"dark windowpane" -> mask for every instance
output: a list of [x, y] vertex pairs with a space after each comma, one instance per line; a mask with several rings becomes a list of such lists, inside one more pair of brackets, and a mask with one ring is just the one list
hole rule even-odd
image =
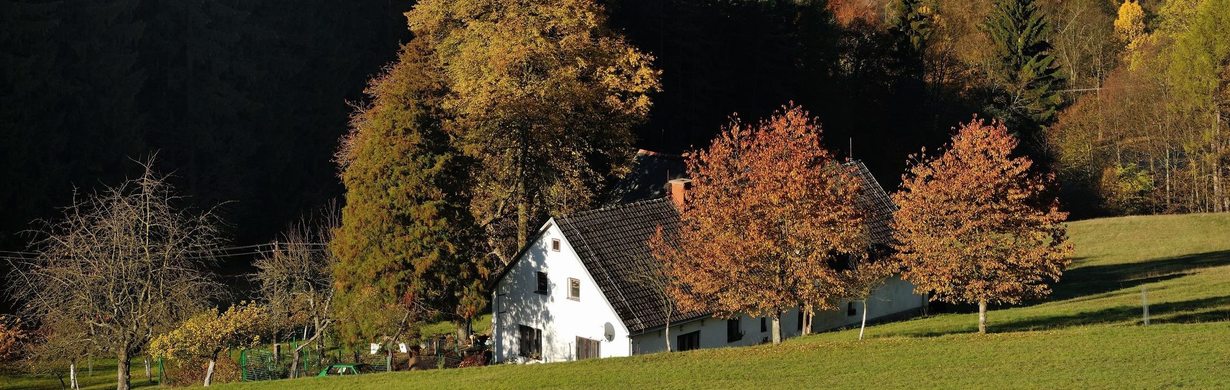
[[554, 251], [560, 251], [560, 240], [558, 239], [552, 239], [551, 244], [551, 249]]
[[796, 331], [801, 332], [803, 328], [804, 318], [804, 314], [803, 310], [800, 309], [798, 313], [796, 327]]
[[727, 320], [727, 342], [733, 342], [741, 340], [743, 337], [743, 333], [741, 329], [741, 320], [742, 319], [738, 318]]
[[854, 302], [849, 302], [848, 305], [847, 312], [848, 316], [854, 316], [857, 314], [857, 310]]
[[765, 317], [761, 317], [760, 320], [760, 331], [762, 332], [766, 332], [768, 331], [767, 322], [767, 318]]
[[700, 331], [695, 331], [677, 336], [676, 345], [676, 351], [686, 351], [700, 348]]
[[547, 273], [543, 272], [537, 272], [537, 284], [535, 292], [541, 294], [547, 294], [548, 288], [548, 280]]

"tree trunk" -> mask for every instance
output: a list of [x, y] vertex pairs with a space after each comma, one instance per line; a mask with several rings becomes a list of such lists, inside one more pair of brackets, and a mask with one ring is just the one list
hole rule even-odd
[[302, 347], [293, 350], [292, 363], [290, 368], [289, 377], [293, 379], [298, 377], [299, 366], [300, 362], [300, 351]]
[[130, 377], [130, 369], [129, 354], [126, 347], [121, 347], [121, 349], [117, 354], [117, 390], [131, 390]]
[[775, 345], [780, 344], [782, 340], [781, 334], [780, 317], [781, 317], [780, 312], [774, 314], [772, 318], [772, 326], [771, 333], [772, 343]]
[[147, 383], [153, 384], [151, 364], [149, 356], [145, 356], [143, 360], [144, 360], [144, 364], [145, 374], [147, 378]]
[[69, 372], [70, 380], [69, 385], [71, 389], [75, 390], [79, 389], [78, 377], [75, 362], [70, 362], [70, 374]]
[[811, 326], [810, 321], [811, 315], [805, 309], [800, 311], [799, 321], [802, 323], [800, 327], [800, 336], [810, 335]]
[[214, 373], [216, 364], [216, 358], [211, 358], [208, 363], [207, 370], [204, 380], [203, 387], [208, 387], [211, 385], [212, 377]]
[[386, 372], [393, 372], [393, 351], [391, 347], [386, 348]]
[[527, 130], [522, 126], [518, 126], [519, 143], [518, 147], [517, 186], [518, 188], [516, 193], [517, 199], [517, 248], [525, 244], [528, 239], [529, 219], [529, 192], [527, 186], [527, 171], [528, 137]]
[[979, 312], [978, 329], [978, 333], [982, 334], [986, 334], [986, 324], [987, 302], [984, 300], [979, 301]]
[[864, 336], [865, 329], [867, 316], [867, 310], [868, 306], [866, 298], [862, 302], [862, 316], [859, 335], [859, 340], [863, 340]]
[[672, 347], [670, 335], [670, 322], [669, 320], [670, 316], [668, 313], [666, 323], [664, 330], [664, 335], [666, 350], [666, 352], [672, 352]]

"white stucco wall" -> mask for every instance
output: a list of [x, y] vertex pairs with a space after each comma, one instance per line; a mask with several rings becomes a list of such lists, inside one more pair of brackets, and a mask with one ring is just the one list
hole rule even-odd
[[[765, 332], [761, 330], [759, 317], [750, 317], [745, 315], [740, 318], [740, 326], [744, 334], [742, 339], [728, 343], [727, 323], [725, 319], [707, 318], [679, 324], [672, 324], [670, 334], [673, 349], [678, 349], [677, 336], [700, 330], [700, 348], [708, 348], [753, 345], [768, 342], [771, 338], [771, 321], [766, 320]], [[913, 285], [898, 278], [890, 278], [868, 301], [868, 320], [920, 309], [924, 303], [924, 297], [913, 293]], [[861, 320], [862, 312], [861, 302], [855, 302], [855, 314], [850, 316], [847, 310], [847, 302], [842, 301], [837, 310], [817, 312], [813, 320], [812, 328], [814, 332], [829, 330], [849, 326], [857, 326]], [[665, 338], [662, 328], [632, 336], [632, 350], [634, 354], [661, 352], [665, 350]], [[781, 322], [782, 334], [784, 338], [796, 337], [800, 334], [798, 327], [799, 315], [796, 309], [783, 314]]]
[[[493, 357], [496, 362], [527, 361], [519, 355], [518, 325], [525, 325], [542, 330], [542, 354], [540, 362], [575, 361], [576, 336], [600, 341], [600, 357], [614, 357], [665, 351], [664, 332], [660, 329], [632, 336], [602, 293], [566, 238], [551, 220], [544, 227], [545, 231], [531, 245], [497, 285], [492, 297], [493, 323]], [[670, 335], [673, 347], [677, 349], [677, 336], [700, 330], [700, 348], [753, 345], [768, 342], [772, 324], [766, 320], [766, 329], [761, 332], [760, 317], [741, 316], [740, 322], [743, 338], [728, 343], [727, 320], [708, 318], [672, 325]], [[924, 303], [924, 297], [914, 294], [912, 285], [897, 278], [892, 278], [869, 299], [868, 320], [920, 309]], [[813, 332], [857, 325], [861, 319], [862, 304], [856, 302], [854, 315], [847, 313], [847, 302], [841, 302], [837, 310], [818, 312], [813, 321]], [[781, 323], [783, 338], [798, 337], [798, 310], [792, 310], [784, 313]], [[568, 299], [568, 278], [579, 279], [581, 292], [578, 300]], [[547, 272], [549, 283], [548, 294], [537, 294], [537, 272]], [[604, 328], [609, 323], [613, 327], [613, 337], [606, 339]], [[560, 251], [553, 251], [550, 246], [553, 239], [560, 239]]]
[[[519, 357], [518, 325], [530, 326], [542, 330], [542, 362], [574, 361], [576, 336], [600, 341], [600, 357], [628, 356], [631, 352], [627, 330], [601, 292], [565, 237], [552, 220], [543, 226], [546, 230], [520, 258], [497, 285], [493, 294], [493, 359], [498, 362], [525, 360]], [[578, 300], [568, 298], [568, 278], [577, 278], [580, 282], [580, 296]], [[537, 272], [547, 272], [549, 286], [547, 295], [537, 293]], [[605, 336], [604, 326], [608, 323], [614, 328], [614, 335], [609, 341]], [[560, 251], [551, 250], [551, 239], [560, 239]]]

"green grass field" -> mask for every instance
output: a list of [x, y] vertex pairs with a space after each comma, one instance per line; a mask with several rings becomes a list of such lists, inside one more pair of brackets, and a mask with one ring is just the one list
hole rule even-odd
[[[976, 314], [946, 314], [868, 327], [868, 340], [857, 341], [857, 330], [836, 331], [790, 340], [779, 346], [715, 349], [568, 363], [520, 366], [507, 365], [453, 370], [377, 374], [348, 378], [317, 378], [224, 385], [243, 389], [282, 388], [453, 388], [473, 386], [484, 388], [724, 388], [738, 386], [808, 387], [926, 387], [1083, 388], [1230, 387], [1230, 214], [1110, 218], [1071, 223], [1070, 235], [1076, 251], [1074, 264], [1048, 300], [1010, 308], [994, 308], [989, 315], [989, 335], [976, 335]], [[1141, 287], [1148, 289], [1152, 325], [1141, 326]]]

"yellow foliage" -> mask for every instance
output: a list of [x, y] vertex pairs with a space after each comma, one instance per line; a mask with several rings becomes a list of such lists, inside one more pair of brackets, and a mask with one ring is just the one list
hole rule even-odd
[[1114, 23], [1114, 27], [1116, 35], [1125, 42], [1130, 44], [1143, 36], [1145, 31], [1144, 12], [1141, 6], [1136, 1], [1128, 0], [1121, 5], [1118, 10], [1118, 16]]
[[222, 350], [253, 345], [259, 342], [259, 335], [268, 317], [267, 308], [251, 303], [240, 303], [221, 313], [215, 308], [199, 314], [187, 320], [178, 328], [157, 337], [150, 343], [149, 350], [153, 358], [175, 358], [188, 359], [199, 358], [214, 359]]

